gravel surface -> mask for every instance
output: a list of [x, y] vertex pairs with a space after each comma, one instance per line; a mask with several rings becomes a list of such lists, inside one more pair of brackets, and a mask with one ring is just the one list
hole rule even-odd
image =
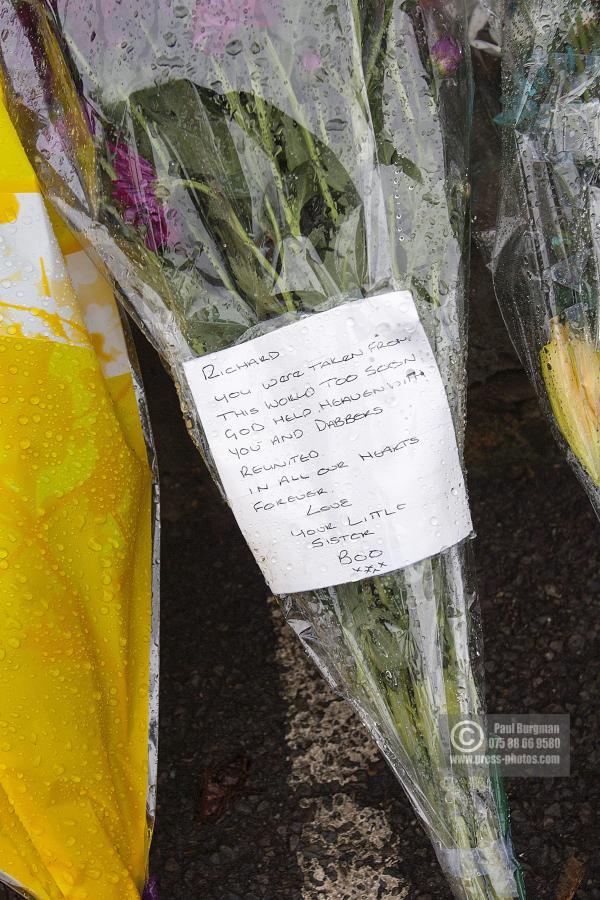
[[[229, 511], [221, 501], [184, 429], [173, 389], [155, 354], [139, 341], [160, 463], [163, 519], [161, 726], [158, 817], [152, 852], [152, 869], [159, 877], [162, 900], [377, 900], [445, 900], [449, 895], [432, 852], [399, 787], [343, 701], [333, 695], [306, 658], [291, 630], [284, 626]], [[499, 372], [471, 388], [468, 456], [470, 493], [478, 536], [475, 548], [484, 625], [488, 706], [494, 712], [567, 712], [571, 714], [573, 776], [565, 779], [514, 779], [509, 784], [515, 840], [532, 900], [571, 900], [568, 884], [582, 875], [577, 900], [600, 899], [598, 737], [600, 722], [598, 524], [579, 485], [558, 452], [507, 343], [498, 347]], [[488, 315], [477, 327], [473, 368], [477, 381], [489, 368], [476, 350], [489, 347]], [[556, 892], [561, 872], [568, 890]]]

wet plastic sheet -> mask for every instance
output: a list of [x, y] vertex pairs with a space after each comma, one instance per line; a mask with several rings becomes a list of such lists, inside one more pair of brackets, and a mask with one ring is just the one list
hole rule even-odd
[[[470, 82], [465, 46], [467, 13], [461, 3], [426, 3], [270, 0], [149, 4], [130, 0], [99, 5], [91, 0], [46, 3], [0, 1], [4, 65], [11, 87], [11, 109], [48, 196], [112, 274], [126, 304], [171, 368], [189, 429], [219, 484], [218, 474], [185, 371], [192, 361], [344, 304], [383, 293], [410, 292], [435, 359], [454, 423], [454, 443], [461, 449], [464, 411], [465, 295], [468, 137]], [[506, 898], [522, 891], [510, 843], [503, 793], [494, 772], [460, 773], [453, 764], [447, 715], [472, 718], [482, 711], [481, 686], [473, 669], [478, 635], [475, 598], [468, 579], [467, 546], [463, 543], [395, 572], [280, 598], [286, 617], [327, 679], [352, 702], [404, 787], [430, 835], [456, 898]]]
[[526, 2], [506, 16], [505, 30], [502, 192], [493, 259], [496, 291], [512, 338], [560, 441], [588, 493], [596, 511], [600, 513], [600, 374], [598, 300], [600, 293], [599, 265], [600, 261], [600, 19], [592, 3], [557, 4], [550, 9]]
[[39, 186], [4, 107], [0, 101], [0, 499], [0, 867], [3, 879], [25, 896], [47, 900], [58, 898], [139, 898], [144, 885], [155, 804], [158, 665], [158, 613], [157, 500], [152, 445], [140, 379], [132, 367], [120, 316], [110, 287], [65, 225], [45, 206]]

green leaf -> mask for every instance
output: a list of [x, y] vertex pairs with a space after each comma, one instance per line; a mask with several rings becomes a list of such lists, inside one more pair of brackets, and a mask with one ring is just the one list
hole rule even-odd
[[283, 113], [280, 113], [281, 121], [281, 136], [282, 144], [285, 149], [285, 156], [287, 168], [289, 172], [295, 172], [298, 168], [306, 165], [310, 158], [305, 142], [302, 136], [301, 126], [296, 122]]
[[365, 231], [362, 207], [357, 206], [339, 223], [335, 242], [334, 253], [336, 277], [345, 293], [355, 288], [360, 288], [364, 281], [366, 262]]
[[291, 205], [298, 220], [299, 220], [303, 209], [306, 204], [314, 194], [317, 187], [314, 170], [309, 160], [307, 160], [293, 172], [293, 179], [289, 179], [290, 193], [292, 197]]
[[396, 155], [394, 162], [406, 176], [421, 184], [423, 183], [423, 178], [420, 170], [414, 162], [408, 158]]
[[341, 193], [350, 192], [354, 195], [357, 193], [349, 174], [340, 161], [330, 149], [316, 139], [314, 139], [319, 151], [320, 158], [327, 182], [332, 189]]
[[181, 80], [136, 92], [129, 98], [129, 105], [136, 108], [136, 120], [141, 118], [147, 123], [146, 136], [154, 146], [153, 156], [175, 164], [183, 178], [214, 184], [237, 206], [239, 216], [249, 216], [248, 203], [249, 190], [230, 129], [231, 119], [223, 98], [186, 80]]

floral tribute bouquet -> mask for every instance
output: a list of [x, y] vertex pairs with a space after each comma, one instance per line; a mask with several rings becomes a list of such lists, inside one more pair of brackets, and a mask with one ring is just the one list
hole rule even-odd
[[326, 678], [348, 698], [374, 737], [424, 823], [456, 898], [495, 900], [524, 894], [511, 847], [504, 796], [496, 772], [454, 763], [451, 718], [472, 720], [483, 714], [481, 686], [472, 667], [480, 652], [465, 540], [472, 533], [460, 462], [465, 394], [465, 272], [467, 264], [469, 69], [465, 48], [466, 19], [462, 3], [407, 0], [198, 0], [146, 3], [141, 0], [0, 0], [3, 60], [12, 114], [47, 195], [119, 286], [122, 300], [171, 368], [189, 430], [218, 481], [289, 622]]
[[501, 198], [493, 261], [496, 291], [515, 345], [554, 427], [595, 508], [600, 515], [600, 37], [600, 12], [592, 0], [563, 0], [549, 5], [540, 1], [521, 0], [506, 9], [503, 39], [503, 161]]

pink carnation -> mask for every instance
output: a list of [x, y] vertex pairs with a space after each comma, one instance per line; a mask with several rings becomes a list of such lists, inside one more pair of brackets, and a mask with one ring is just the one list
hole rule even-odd
[[315, 51], [307, 50], [301, 55], [301, 67], [307, 72], [313, 72], [320, 68], [322, 64], [321, 58]]
[[136, 228], [145, 228], [145, 244], [154, 252], [171, 243], [176, 239], [175, 230], [171, 217], [166, 211], [164, 203], [156, 197], [156, 174], [150, 162], [134, 151], [122, 140], [115, 144], [110, 144], [109, 149], [113, 155], [112, 164], [117, 177], [113, 182], [112, 189], [113, 198], [122, 206], [124, 221]]
[[436, 67], [441, 76], [446, 76], [453, 75], [457, 70], [460, 64], [462, 54], [459, 46], [451, 37], [447, 36], [437, 41], [431, 49], [431, 56]]
[[212, 53], [221, 54], [235, 32], [246, 28], [251, 25], [261, 28], [267, 28], [273, 20], [273, 10], [270, 6], [270, 0], [199, 0], [194, 13], [194, 45], [204, 41], [206, 50]]

